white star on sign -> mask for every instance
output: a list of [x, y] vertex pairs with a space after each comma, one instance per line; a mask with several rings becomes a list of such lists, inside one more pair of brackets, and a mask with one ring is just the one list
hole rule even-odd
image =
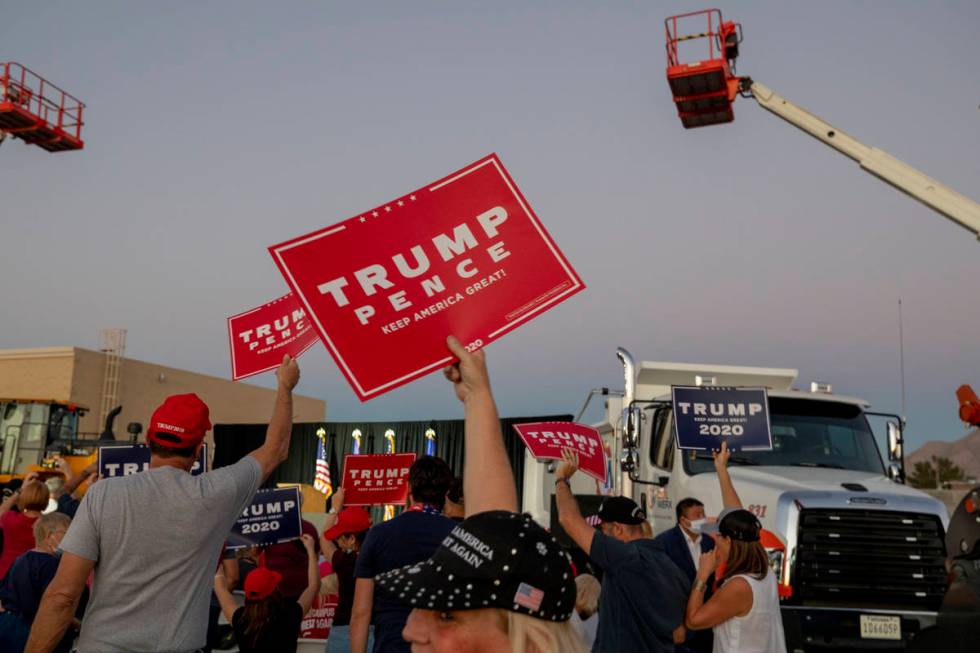
[[366, 219], [365, 217], [361, 217], [360, 220], [361, 223], [363, 223], [367, 220]]
[[415, 195], [411, 195], [409, 198], [410, 200], [415, 201], [416, 199]]
[[386, 212], [390, 212], [392, 210], [390, 206], [385, 206], [385, 210]]
[[398, 206], [400, 207], [404, 205], [404, 202], [400, 200], [397, 203]]
[[374, 217], [378, 217], [379, 214], [376, 210], [372, 212], [372, 216]]

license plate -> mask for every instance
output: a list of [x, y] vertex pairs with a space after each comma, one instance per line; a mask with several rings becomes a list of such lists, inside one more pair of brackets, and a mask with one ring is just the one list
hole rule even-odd
[[900, 617], [873, 615], [860, 615], [860, 624], [861, 638], [866, 639], [901, 640], [901, 622]]

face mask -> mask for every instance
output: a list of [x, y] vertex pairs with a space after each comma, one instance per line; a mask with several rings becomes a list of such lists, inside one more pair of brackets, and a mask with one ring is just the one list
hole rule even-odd
[[689, 520], [689, 530], [696, 534], [700, 534], [703, 526], [706, 523], [707, 519], [700, 519], [696, 520]]

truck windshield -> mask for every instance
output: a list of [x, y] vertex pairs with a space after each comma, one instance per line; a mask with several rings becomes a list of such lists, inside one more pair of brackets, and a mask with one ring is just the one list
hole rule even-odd
[[[883, 464], [870, 427], [860, 407], [852, 404], [827, 401], [770, 397], [769, 403], [773, 450], [740, 452], [733, 456], [732, 464], [836, 468], [884, 474]], [[714, 471], [711, 456], [698, 451], [694, 457], [685, 454], [684, 461], [688, 474]]]

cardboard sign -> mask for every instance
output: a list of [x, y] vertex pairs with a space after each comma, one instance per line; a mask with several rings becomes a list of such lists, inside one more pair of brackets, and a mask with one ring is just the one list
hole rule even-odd
[[672, 390], [673, 416], [677, 447], [681, 449], [718, 450], [722, 441], [727, 441], [729, 449], [733, 451], [772, 450], [772, 441], [769, 418], [767, 393], [764, 388], [709, 387], [690, 387], [674, 386]]
[[228, 318], [227, 322], [231, 357], [232, 379], [236, 380], [277, 368], [286, 353], [295, 359], [317, 342], [317, 336], [304, 310], [291, 292], [283, 296], [261, 306]]
[[446, 366], [453, 360], [444, 343], [447, 335], [455, 335], [471, 350], [478, 349], [585, 288], [529, 206], [495, 155], [490, 155], [441, 180], [324, 229], [269, 247], [270, 253], [357, 396], [364, 401]]
[[301, 623], [299, 637], [305, 639], [327, 639], [332, 625], [339, 599], [338, 595], [328, 595], [318, 594], [314, 598], [311, 608], [307, 613]]
[[[151, 454], [149, 448], [144, 444], [125, 444], [121, 445], [108, 445], [99, 447], [97, 455], [97, 469], [101, 479], [125, 476], [144, 471], [149, 468]], [[208, 443], [203, 443], [200, 453], [190, 472], [193, 475], [199, 475], [207, 471], [208, 452]]]
[[345, 456], [342, 486], [345, 491], [344, 505], [349, 506], [380, 505], [386, 504], [399, 505], [405, 503], [409, 491], [408, 482], [409, 469], [416, 459], [416, 453], [398, 453], [394, 454], [366, 454], [360, 455], [352, 454]]
[[302, 533], [299, 493], [299, 487], [290, 487], [262, 490], [258, 491], [249, 505], [235, 523], [227, 539], [226, 548], [233, 549], [274, 544], [299, 538]]
[[544, 422], [513, 425], [515, 429], [535, 458], [541, 460], [562, 460], [562, 449], [568, 448], [578, 452], [580, 470], [602, 483], [606, 482], [607, 470], [605, 451], [601, 437], [596, 429], [588, 426], [571, 422]]

